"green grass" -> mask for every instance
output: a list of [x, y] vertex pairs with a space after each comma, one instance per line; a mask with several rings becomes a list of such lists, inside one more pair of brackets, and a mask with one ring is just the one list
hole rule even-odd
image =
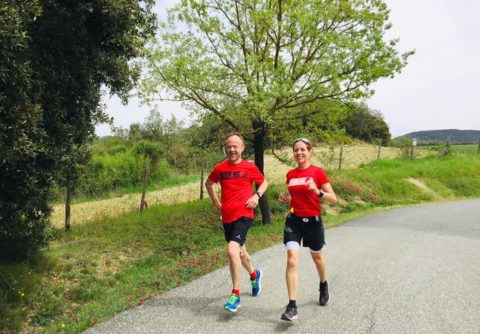
[[471, 144], [467, 145], [452, 145], [452, 148], [455, 153], [466, 154], [476, 154], [478, 151], [478, 144]]
[[[402, 204], [411, 204], [439, 200], [444, 200], [471, 197], [480, 197], [480, 155], [456, 155], [444, 157], [429, 157], [421, 159], [396, 159], [376, 161], [362, 168], [331, 173], [330, 175], [336, 191], [346, 202], [345, 207], [354, 206], [364, 208]], [[429, 188], [429, 192], [424, 191], [407, 181], [408, 178], [413, 178], [422, 182]], [[344, 206], [340, 205], [340, 212], [344, 211]]]
[[[124, 310], [134, 307], [159, 294], [226, 265], [225, 246], [221, 224], [209, 199], [172, 206], [154, 206], [142, 214], [136, 212], [113, 218], [106, 218], [82, 225], [74, 225], [69, 233], [59, 229], [50, 229], [51, 239], [49, 248], [26, 261], [19, 263], [0, 262], [0, 332], [6, 332], [79, 333], [98, 322], [103, 321]], [[480, 197], [480, 155], [457, 155], [441, 158], [380, 160], [356, 169], [329, 173], [335, 191], [342, 200], [334, 206], [324, 206], [326, 227], [336, 226], [349, 220], [387, 208], [437, 200], [449, 200], [472, 197]], [[252, 253], [282, 241], [283, 220], [286, 208], [276, 201], [279, 191], [285, 191], [285, 185], [272, 185], [267, 192], [274, 217], [272, 225], [266, 225], [256, 222], [249, 233], [248, 246]], [[432, 192], [426, 192], [405, 180], [413, 177], [423, 182]]]

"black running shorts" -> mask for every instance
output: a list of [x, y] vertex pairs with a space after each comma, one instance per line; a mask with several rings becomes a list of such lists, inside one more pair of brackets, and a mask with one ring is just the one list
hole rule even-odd
[[249, 229], [253, 222], [253, 219], [245, 217], [240, 217], [240, 218], [231, 223], [223, 224], [225, 238], [227, 242], [233, 241], [238, 242], [242, 247], [245, 241], [247, 233]]
[[321, 216], [304, 217], [300, 217], [292, 213], [289, 213], [286, 218], [284, 232], [284, 244], [286, 245], [290, 241], [298, 242], [301, 246], [303, 241], [303, 247], [309, 247], [313, 251], [320, 251], [325, 244], [324, 228]]

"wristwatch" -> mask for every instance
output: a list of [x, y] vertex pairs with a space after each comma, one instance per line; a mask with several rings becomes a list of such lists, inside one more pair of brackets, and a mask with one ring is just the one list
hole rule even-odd
[[262, 194], [258, 191], [257, 190], [256, 195], [258, 195], [259, 198], [262, 198], [263, 194]]
[[321, 199], [324, 195], [325, 194], [323, 190], [321, 188], [319, 192], [319, 196]]

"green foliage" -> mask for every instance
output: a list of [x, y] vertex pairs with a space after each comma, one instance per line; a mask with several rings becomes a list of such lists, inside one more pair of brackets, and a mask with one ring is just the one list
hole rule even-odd
[[139, 68], [133, 62], [141, 53], [146, 40], [153, 34], [154, 16], [151, 11], [152, 0], [100, 1], [86, 0], [65, 2], [57, 0], [31, 1], [7, 0], [0, 4], [0, 153], [0, 256], [21, 258], [27, 256], [46, 243], [45, 230], [49, 213], [47, 198], [54, 176], [60, 184], [75, 185], [79, 177], [79, 166], [85, 163], [84, 146], [94, 138], [94, 124], [108, 120], [99, 104], [102, 86], [108, 87], [111, 93], [119, 95], [125, 100], [139, 74]]
[[[87, 166], [86, 170], [77, 189], [79, 195], [99, 196], [110, 191], [121, 188], [127, 188], [131, 186], [139, 186], [142, 182], [144, 163], [146, 163], [150, 172], [150, 177], [156, 180], [163, 180], [167, 178], [171, 175], [171, 170], [166, 159], [157, 160], [155, 165], [152, 165], [150, 157], [139, 154], [133, 149], [128, 151], [99, 156], [94, 156], [91, 161]], [[152, 147], [156, 147], [152, 143]]]
[[45, 294], [48, 294], [51, 289], [42, 289], [40, 288], [55, 267], [55, 260], [40, 253], [35, 253], [26, 260], [11, 262], [0, 259], [0, 331], [7, 333], [20, 333], [26, 318], [30, 316], [29, 312], [32, 306], [38, 307], [40, 303], [44, 304], [41, 314], [49, 313], [48, 309], [56, 308], [51, 303], [43, 299]]
[[430, 130], [413, 132], [403, 135], [410, 138], [416, 138], [419, 144], [432, 144], [445, 143], [448, 139], [451, 144], [477, 144], [480, 139], [480, 130], [466, 130], [448, 129], [443, 130]]
[[448, 141], [443, 144], [439, 146], [439, 154], [442, 156], [449, 156], [453, 154], [454, 153], [452, 149], [452, 147], [450, 141]]
[[[397, 204], [409, 204], [427, 201], [431, 201], [440, 197], [448, 199], [467, 197], [480, 197], [480, 180], [477, 175], [480, 168], [480, 156], [474, 155], [455, 155], [443, 157], [429, 157], [421, 159], [400, 159], [378, 160], [366, 165], [362, 168], [351, 170], [345, 170], [341, 172], [333, 172], [329, 174], [336, 192], [345, 202], [338, 204], [340, 212], [349, 212], [354, 209]], [[425, 191], [406, 180], [412, 178], [424, 182], [431, 191]]]
[[466, 154], [477, 154], [479, 149], [478, 143], [477, 145], [452, 145], [452, 149], [455, 153]]
[[[78, 333], [129, 308], [134, 307], [155, 296], [227, 264], [222, 228], [217, 214], [209, 200], [204, 200], [170, 206], [155, 206], [140, 215], [135, 212], [113, 218], [106, 218], [82, 225], [74, 225], [69, 233], [59, 229], [51, 229], [52, 247], [45, 251], [49, 256], [16, 263], [0, 262], [0, 325], [14, 333], [26, 323], [25, 331], [31, 332], [54, 333], [63, 332]], [[411, 204], [433, 200], [433, 195], [426, 193], [405, 179], [411, 177], [422, 181], [437, 194], [442, 194], [442, 198], [449, 199], [480, 196], [480, 180], [477, 173], [480, 168], [480, 155], [456, 155], [440, 158], [378, 160], [359, 169], [328, 173], [337, 194], [343, 201], [333, 207], [324, 207], [326, 226], [332, 226], [359, 216], [365, 210], [383, 206]], [[286, 190], [286, 185], [272, 185], [266, 193], [272, 203], [275, 216], [271, 225], [261, 225], [257, 220], [249, 233], [248, 248], [253, 252], [281, 242], [286, 206], [275, 201], [279, 193]], [[196, 222], [186, 228], [185, 222]], [[334, 211], [342, 213], [337, 215], [329, 214]]]
[[[225, 125], [243, 133], [248, 140], [254, 143], [255, 163], [263, 170], [263, 157], [267, 138], [273, 143], [277, 142], [279, 137], [291, 135], [308, 122], [309, 129], [322, 127], [324, 122], [330, 125], [336, 123], [326, 118], [341, 119], [335, 114], [344, 112], [339, 108], [330, 108], [330, 112], [324, 112], [323, 101], [356, 99], [370, 95], [369, 86], [380, 78], [392, 76], [403, 68], [410, 53], [399, 55], [396, 49], [396, 40], [384, 41], [384, 32], [391, 26], [388, 22], [388, 9], [382, 1], [324, 1], [302, 0], [281, 2], [273, 1], [245, 1], [241, 6], [232, 1], [182, 1], [169, 12], [168, 21], [162, 25], [159, 41], [153, 41], [148, 64], [149, 72], [143, 83], [143, 92], [147, 100], [159, 95], [165, 87], [171, 93], [169, 97], [188, 102], [194, 111], [212, 113]], [[189, 26], [188, 32], [178, 29], [182, 22]]]
[[41, 107], [38, 102], [39, 87], [30, 64], [29, 45], [31, 41], [28, 35], [29, 26], [40, 12], [37, 2], [11, 1], [3, 1], [0, 5], [0, 168], [0, 258], [21, 258], [27, 256], [46, 243], [44, 232], [50, 210], [47, 201], [48, 187], [52, 174], [50, 166], [53, 162], [46, 146], [46, 132], [42, 127], [43, 120]]
[[285, 146], [290, 146], [293, 142], [295, 138], [302, 137], [308, 138], [318, 143], [326, 143], [332, 145], [337, 145], [343, 143], [351, 142], [351, 139], [341, 127], [341, 122], [348, 114], [349, 110], [347, 106], [339, 101], [332, 99], [327, 99], [316, 102], [314, 106], [315, 113], [311, 114], [306, 114], [302, 117], [282, 124], [278, 124], [277, 131], [269, 133], [267, 144], [280, 147]]
[[402, 136], [403, 137], [398, 137], [392, 140], [391, 139], [390, 145], [394, 147], [397, 147], [401, 149], [401, 156], [405, 158], [410, 157], [411, 153], [412, 144], [412, 140], [410, 138]]
[[157, 144], [151, 142], [145, 141], [141, 141], [134, 144], [133, 151], [134, 153], [139, 156], [147, 157], [152, 160], [156, 160], [162, 154], [161, 149], [161, 147]]
[[372, 143], [377, 143], [380, 139], [383, 145], [389, 144], [391, 137], [388, 126], [380, 113], [370, 110], [366, 104], [353, 104], [347, 117], [342, 122], [347, 134], [355, 138]]

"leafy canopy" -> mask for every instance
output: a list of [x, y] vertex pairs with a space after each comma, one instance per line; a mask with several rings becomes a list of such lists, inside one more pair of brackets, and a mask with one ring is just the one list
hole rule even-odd
[[[158, 40], [153, 42], [148, 65], [148, 76], [143, 82], [144, 92], [150, 98], [159, 97], [185, 101], [196, 110], [213, 113], [225, 123], [245, 133], [260, 132], [263, 139], [271, 131], [279, 131], [285, 124], [322, 112], [319, 102], [326, 99], [355, 99], [371, 95], [369, 85], [381, 77], [391, 77], [405, 66], [410, 52], [400, 55], [396, 49], [397, 40], [385, 41], [384, 34], [391, 26], [388, 22], [388, 9], [383, 1], [375, 0], [276, 0], [184, 0], [169, 11], [167, 21], [162, 24]], [[161, 92], [164, 87], [168, 93]]]

